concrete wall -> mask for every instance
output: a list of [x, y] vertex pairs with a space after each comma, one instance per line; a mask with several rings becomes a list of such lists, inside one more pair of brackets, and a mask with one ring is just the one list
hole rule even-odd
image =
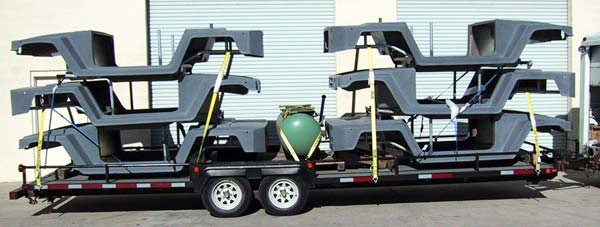
[[[21, 0], [19, 1], [0, 1], [0, 29], [3, 33], [0, 37], [0, 77], [2, 81], [0, 85], [0, 123], [0, 143], [2, 147], [0, 162], [0, 182], [20, 180], [20, 176], [16, 170], [18, 163], [33, 164], [33, 150], [18, 150], [18, 140], [22, 137], [32, 133], [33, 114], [27, 114], [16, 116], [11, 116], [9, 91], [16, 88], [29, 86], [32, 82], [32, 76], [54, 76], [57, 72], [34, 72], [30, 76], [31, 70], [65, 70], [65, 64], [61, 57], [47, 58], [36, 58], [28, 56], [18, 56], [10, 50], [10, 41], [46, 34], [82, 30], [98, 30], [115, 35], [115, 52], [118, 65], [145, 65], [147, 61], [146, 32], [146, 4], [144, 0], [131, 0], [125, 1], [115, 0], [93, 1], [70, 0], [50, 1]], [[139, 83], [133, 88], [136, 93], [135, 102], [136, 107], [142, 107], [147, 106], [147, 84]], [[69, 160], [63, 151], [50, 150], [49, 163], [65, 163]], [[124, 104], [128, 106], [129, 100], [126, 85], [118, 85], [117, 90]], [[54, 116], [54, 123], [59, 124], [62, 120]], [[40, 81], [40, 84], [47, 84], [53, 81]]]

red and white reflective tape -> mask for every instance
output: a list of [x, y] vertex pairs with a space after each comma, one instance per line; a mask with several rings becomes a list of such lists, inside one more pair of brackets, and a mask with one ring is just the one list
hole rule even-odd
[[517, 170], [510, 170], [500, 171], [500, 175], [531, 175], [535, 174], [535, 171], [532, 169], [521, 169]]
[[341, 183], [360, 183], [369, 182], [373, 182], [373, 178], [370, 176], [365, 176], [363, 177], [358, 177], [344, 178], [340, 178], [339, 181]]
[[418, 179], [448, 179], [453, 178], [453, 174], [451, 173], [434, 173], [430, 174], [420, 174], [418, 175]]
[[514, 175], [514, 171], [512, 170], [507, 170], [503, 171], [500, 171], [500, 175]]
[[[454, 177], [455, 176], [451, 173], [434, 173], [430, 174], [418, 174], [417, 176], [419, 180], [436, 179], [450, 179]], [[363, 176], [365, 177], [360, 177], [340, 178], [339, 181], [341, 183], [356, 183], [373, 182], [372, 177], [370, 176]]]
[[184, 183], [156, 182], [154, 183], [117, 183], [113, 184], [109, 183], [95, 183], [73, 184], [47, 184], [39, 186], [35, 184], [34, 189], [39, 190], [60, 190], [83, 189], [132, 189], [155, 188], [183, 188], [187, 185]]

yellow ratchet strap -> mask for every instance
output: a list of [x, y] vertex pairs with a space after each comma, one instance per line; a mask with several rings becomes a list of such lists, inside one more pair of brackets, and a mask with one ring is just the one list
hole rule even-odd
[[213, 90], [213, 94], [212, 95], [208, 113], [204, 129], [198, 156], [196, 161], [199, 162], [201, 157], [204, 144], [207, 136], [208, 130], [213, 113], [216, 102], [221, 84], [224, 76], [224, 74], [228, 64], [230, 56], [231, 56], [230, 51], [227, 51], [223, 59], [220, 70], [217, 76]]
[[318, 145], [319, 144], [322, 137], [322, 135], [320, 132], [319, 135], [317, 135], [307, 155], [306, 160], [308, 160], [313, 154], [313, 153], [316, 149]]
[[371, 138], [372, 160], [372, 179], [376, 184], [378, 180], [378, 162], [377, 141], [376, 118], [376, 113], [375, 86], [375, 76], [373, 68], [373, 61], [372, 48], [367, 46], [368, 54], [368, 64], [369, 68], [368, 81], [370, 92], [370, 98], [371, 112], [370, 116], [371, 126]]
[[[283, 129], [279, 129], [279, 134], [284, 144], [288, 149], [288, 150], [292, 156], [292, 158], [296, 161], [300, 161], [299, 157], [298, 157], [296, 152], [292, 146], [291, 145], [287, 137], [283, 131]], [[307, 160], [311, 157], [319, 143], [322, 137], [321, 133], [319, 133], [316, 137], [305, 159], [306, 160]]]
[[292, 156], [295, 161], [300, 161], [299, 158], [296, 153], [294, 149], [291, 145], [285, 134], [281, 128], [279, 132], [281, 138], [284, 143], [284, 144], [288, 149], [288, 150]]
[[38, 137], [36, 150], [35, 163], [36, 186], [41, 186], [41, 153], [43, 146], [43, 140], [44, 134], [43, 136], [44, 129], [45, 109], [42, 109], [40, 122], [38, 126]]
[[535, 119], [532, 101], [531, 102], [531, 97], [529, 92], [526, 92], [527, 104], [528, 104], [529, 114], [531, 125], [534, 135], [535, 155], [533, 159], [533, 162], [535, 166], [535, 170], [536, 174], [540, 174], [540, 151], [539, 138]]

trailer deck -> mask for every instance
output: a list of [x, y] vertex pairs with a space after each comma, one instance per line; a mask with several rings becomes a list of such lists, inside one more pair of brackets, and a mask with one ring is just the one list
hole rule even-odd
[[57, 170], [41, 178], [41, 184], [37, 185], [35, 181], [27, 181], [26, 170], [34, 168], [33, 166], [21, 166], [23, 177], [23, 185], [9, 193], [9, 199], [14, 200], [22, 197], [35, 198], [54, 198], [63, 196], [84, 195], [106, 195], [152, 193], [189, 193], [202, 191], [208, 179], [218, 177], [242, 177], [252, 180], [259, 180], [267, 176], [282, 175], [295, 175], [304, 179], [310, 188], [366, 186], [377, 186], [426, 184], [464, 182], [523, 180], [534, 181], [551, 179], [556, 176], [558, 170], [549, 164], [543, 164], [538, 175], [533, 166], [527, 163], [519, 162], [512, 166], [500, 167], [462, 168], [433, 169], [419, 170], [402, 165], [392, 169], [380, 169], [378, 182], [373, 182], [370, 169], [366, 168], [339, 170], [317, 170], [320, 163], [310, 162], [275, 161], [271, 162], [230, 162], [207, 164], [200, 165], [191, 175], [158, 177], [154, 176], [145, 176], [124, 178], [117, 175], [93, 176], [76, 175], [60, 178]]
[[[418, 170], [405, 166], [399, 166], [397, 171], [391, 170], [380, 170], [378, 183], [385, 184], [389, 183], [402, 185], [407, 184], [449, 183], [452, 182], [472, 182], [483, 181], [506, 180], [545, 180], [550, 179], [556, 176], [557, 170], [551, 165], [547, 164], [543, 165], [539, 174], [536, 174], [535, 169], [527, 163], [519, 162], [512, 166], [501, 167], [462, 168]], [[349, 185], [353, 183], [373, 183], [370, 170], [366, 169], [358, 169], [342, 172], [334, 170], [323, 171], [318, 173], [315, 182], [318, 185], [335, 184]]]

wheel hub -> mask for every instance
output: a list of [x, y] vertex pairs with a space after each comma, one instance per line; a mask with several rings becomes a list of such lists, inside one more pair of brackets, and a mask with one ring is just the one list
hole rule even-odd
[[282, 209], [286, 209], [291, 207], [298, 202], [299, 193], [299, 189], [297, 185], [292, 181], [288, 179], [279, 179], [271, 184], [269, 188], [269, 193], [268, 198], [271, 203], [278, 208]]
[[236, 208], [242, 201], [242, 196], [243, 198], [241, 187], [235, 182], [228, 180], [224, 180], [217, 183], [213, 188], [211, 195], [211, 199], [213, 203], [217, 207], [224, 210], [231, 210]]
[[288, 193], [287, 192], [288, 189], [287, 188], [283, 190], [280, 190], [280, 194], [282, 197], [286, 197]]

